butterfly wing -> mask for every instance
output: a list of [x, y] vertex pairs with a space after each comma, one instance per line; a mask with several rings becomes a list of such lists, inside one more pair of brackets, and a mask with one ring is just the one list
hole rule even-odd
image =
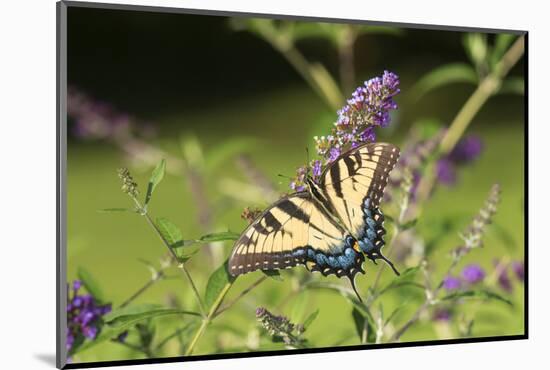
[[331, 166], [326, 169], [322, 177], [320, 186], [331, 207], [347, 230], [358, 240], [361, 250], [371, 257], [373, 252], [375, 257], [380, 258], [380, 249], [383, 244], [382, 238], [385, 233], [383, 226], [383, 216], [379, 206], [390, 172], [396, 164], [399, 157], [399, 150], [396, 146], [386, 143], [368, 143], [345, 153], [335, 160]]
[[260, 215], [242, 234], [235, 244], [229, 262], [229, 271], [234, 276], [257, 270], [272, 270], [293, 267], [300, 263], [306, 265], [313, 271], [319, 271], [325, 275], [333, 273], [339, 276], [354, 276], [358, 271], [362, 271], [360, 267], [365, 258], [357, 251], [357, 245], [354, 238], [349, 236], [343, 228], [329, 216], [320, 204], [312, 198], [308, 192], [300, 192], [278, 200]]

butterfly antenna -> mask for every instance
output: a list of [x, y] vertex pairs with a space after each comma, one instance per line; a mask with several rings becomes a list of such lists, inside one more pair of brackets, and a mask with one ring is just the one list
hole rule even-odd
[[353, 278], [350, 276], [349, 278], [351, 286], [357, 297], [360, 302], [363, 303], [363, 301], [356, 288], [355, 283], [355, 278]]
[[379, 258], [386, 262], [392, 269], [397, 276], [400, 276], [400, 274], [396, 268], [395, 268], [394, 264], [383, 255], [380, 253], [379, 255], [378, 253]]

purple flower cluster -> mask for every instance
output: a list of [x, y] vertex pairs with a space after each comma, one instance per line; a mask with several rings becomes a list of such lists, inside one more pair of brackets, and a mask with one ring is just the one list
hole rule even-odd
[[72, 285], [72, 294], [69, 294], [67, 308], [67, 329], [66, 348], [69, 353], [73, 349], [76, 343], [80, 343], [86, 339], [95, 339], [99, 331], [103, 316], [111, 311], [111, 304], [99, 305], [91, 294], [78, 294], [82, 284], [79, 280], [75, 280]]
[[385, 190], [384, 195], [384, 200], [389, 201], [393, 198], [395, 191], [401, 187], [407, 172], [412, 174], [412, 185], [410, 189], [410, 198], [412, 202], [416, 201], [416, 195], [419, 183], [422, 177], [422, 170], [426, 162], [436, 151], [445, 133], [444, 129], [439, 130], [434, 134], [428, 137], [419, 133], [419, 129], [415, 126], [411, 131], [405, 144], [399, 160], [395, 168], [390, 174], [388, 186]]
[[300, 191], [305, 189], [305, 179], [310, 169], [314, 180], [320, 176], [324, 165], [331, 163], [347, 150], [354, 148], [364, 143], [376, 141], [375, 127], [387, 127], [390, 122], [390, 111], [397, 109], [397, 104], [392, 98], [400, 92], [399, 86], [400, 82], [398, 75], [384, 70], [383, 76], [373, 78], [367, 81], [360, 87], [355, 90], [345, 106], [338, 112], [338, 116], [330, 135], [314, 137], [316, 145], [317, 154], [323, 158], [324, 164], [318, 160], [298, 168], [296, 178], [289, 184], [292, 190]]
[[338, 117], [331, 135], [315, 137], [317, 153], [324, 158], [327, 163], [334, 161], [344, 150], [355, 147], [363, 143], [375, 141], [376, 137], [373, 129], [378, 126], [385, 127], [390, 124], [390, 111], [398, 108], [393, 98], [400, 92], [399, 85], [399, 77], [392, 72], [384, 71], [383, 75], [366, 81], [364, 85], [356, 89], [347, 103], [338, 113]]
[[113, 139], [115, 140], [126, 139], [139, 128], [139, 134], [143, 136], [149, 136], [153, 133], [151, 125], [142, 125], [138, 127], [133, 124], [133, 120], [128, 114], [116, 111], [112, 106], [104, 102], [93, 99], [73, 86], [69, 86], [67, 96], [67, 112], [73, 123], [72, 135], [82, 139]]
[[444, 278], [443, 282], [443, 286], [447, 291], [451, 291], [459, 289], [467, 286], [476, 284], [481, 282], [485, 279], [486, 274], [482, 267], [477, 264], [469, 264], [463, 268], [460, 277], [449, 275]]
[[476, 136], [470, 135], [459, 141], [452, 151], [437, 162], [436, 171], [437, 177], [440, 183], [446, 185], [452, 185], [456, 183], [457, 176], [456, 175], [457, 168], [461, 166], [472, 162], [480, 155], [483, 149], [483, 145], [481, 139]]
[[514, 261], [510, 264], [502, 263], [501, 261], [495, 260], [494, 264], [497, 275], [497, 281], [501, 289], [509, 293], [513, 292], [513, 286], [512, 281], [509, 274], [509, 268], [512, 270], [513, 274], [518, 282], [523, 283], [524, 281], [524, 261]]
[[256, 317], [261, 324], [271, 336], [282, 338], [286, 344], [297, 344], [300, 340], [298, 337], [305, 331], [304, 327], [300, 324], [293, 324], [286, 316], [278, 316], [273, 314], [263, 307], [256, 308]]

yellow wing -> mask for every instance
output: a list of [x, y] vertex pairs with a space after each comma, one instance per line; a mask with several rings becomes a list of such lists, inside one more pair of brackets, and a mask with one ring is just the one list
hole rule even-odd
[[343, 228], [329, 216], [319, 203], [314, 200], [308, 192], [300, 192], [278, 200], [260, 215], [242, 234], [235, 244], [229, 262], [229, 272], [235, 276], [260, 269], [270, 270], [287, 268], [306, 263], [312, 271], [321, 271], [325, 276], [333, 272], [339, 276], [352, 275], [361, 270], [361, 264], [364, 260], [363, 256], [354, 249], [355, 240], [347, 234]]
[[321, 187], [332, 208], [342, 223], [353, 236], [359, 239], [365, 229], [365, 208], [377, 209], [383, 196], [384, 189], [387, 184], [389, 174], [398, 160], [400, 152], [396, 146], [386, 143], [369, 143], [344, 153], [329, 166], [322, 176]]

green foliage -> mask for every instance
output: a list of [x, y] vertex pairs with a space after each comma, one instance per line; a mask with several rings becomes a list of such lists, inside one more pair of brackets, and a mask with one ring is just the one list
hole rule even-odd
[[456, 292], [445, 296], [442, 299], [442, 301], [450, 300], [465, 299], [487, 299], [496, 300], [505, 303], [510, 306], [513, 306], [513, 302], [499, 294], [489, 290], [483, 289], [478, 290], [469, 290]]
[[106, 324], [114, 328], [124, 327], [128, 325], [132, 325], [146, 319], [150, 319], [161, 316], [177, 314], [185, 315], [200, 316], [199, 313], [190, 311], [173, 308], [167, 308], [158, 304], [143, 304], [139, 305], [134, 305], [114, 310], [103, 317]]
[[495, 68], [498, 62], [516, 38], [517, 36], [510, 34], [503, 34], [505, 33], [496, 35], [494, 46], [490, 58], [490, 64], [492, 68]]
[[183, 236], [181, 230], [174, 224], [166, 218], [157, 218], [156, 225], [160, 233], [165, 241], [167, 241], [171, 248], [175, 248], [179, 247], [183, 245]]
[[155, 168], [152, 173], [149, 181], [144, 203], [146, 207], [147, 206], [155, 189], [164, 177], [166, 167], [166, 163], [163, 158]]
[[115, 310], [104, 316], [104, 323], [99, 334], [94, 341], [85, 341], [74, 353], [80, 353], [108, 340], [115, 338], [122, 333], [130, 329], [140, 322], [163, 316], [172, 315], [182, 315], [201, 316], [195, 312], [171, 308], [166, 308], [160, 305], [144, 304], [145, 305], [131, 306]]
[[88, 292], [93, 296], [95, 300], [99, 303], [105, 302], [105, 297], [101, 288], [98, 282], [88, 270], [81, 266], [78, 269], [77, 275]]
[[315, 320], [316, 319], [318, 315], [320, 310], [318, 309], [317, 309], [308, 316], [303, 322], [304, 330], [307, 330]]
[[501, 94], [511, 94], [524, 95], [525, 91], [525, 83], [523, 78], [517, 77], [510, 77], [503, 81], [503, 82], [499, 90], [500, 95]]
[[487, 35], [478, 33], [465, 33], [463, 40], [464, 47], [467, 54], [475, 67], [479, 69], [486, 63], [486, 59], [488, 54], [488, 50]]
[[371, 315], [364, 315], [360, 310], [355, 307], [354, 306], [351, 313], [355, 326], [356, 332], [358, 336], [361, 343], [374, 343], [376, 340], [376, 334], [375, 329]]
[[435, 68], [423, 76], [412, 88], [410, 94], [414, 100], [418, 100], [426, 94], [431, 91], [444, 86], [455, 83], [461, 83], [470, 84], [475, 86], [478, 82], [478, 77], [475, 70], [470, 65], [463, 63], [452, 63]]
[[214, 305], [218, 304], [221, 298], [233, 283], [236, 279], [230, 275], [228, 271], [228, 262], [226, 261], [216, 270], [209, 277], [206, 289], [204, 298], [204, 302], [207, 307], [211, 309]]
[[257, 146], [257, 142], [254, 138], [240, 137], [238, 138], [228, 140], [217, 146], [211, 149], [205, 159], [205, 170], [209, 173], [211, 173], [227, 163], [227, 161], [236, 156], [248, 152]]
[[225, 232], [219, 232], [215, 233], [207, 234], [196, 240], [196, 242], [208, 243], [210, 242], [225, 241], [229, 240], [233, 241], [237, 239], [241, 235], [233, 232], [227, 231]]

